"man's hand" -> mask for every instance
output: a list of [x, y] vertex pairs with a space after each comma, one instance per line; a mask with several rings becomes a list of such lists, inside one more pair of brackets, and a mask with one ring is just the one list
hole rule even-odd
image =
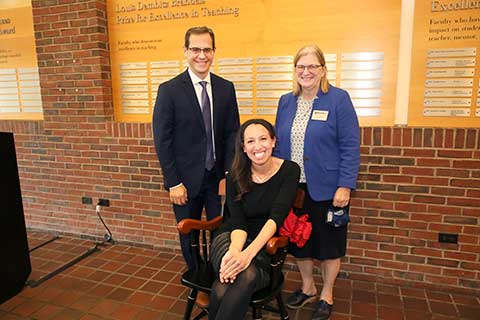
[[169, 189], [169, 194], [170, 200], [173, 204], [181, 206], [185, 205], [188, 199], [188, 194], [187, 190], [183, 184], [179, 185]]
[[350, 194], [351, 190], [349, 188], [345, 187], [339, 187], [336, 191], [333, 200], [333, 206], [338, 207], [342, 207], [342, 208], [348, 205], [350, 198]]

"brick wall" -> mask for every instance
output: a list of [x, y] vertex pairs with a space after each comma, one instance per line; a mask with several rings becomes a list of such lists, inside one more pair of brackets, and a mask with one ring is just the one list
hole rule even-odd
[[[408, 281], [435, 286], [448, 286], [480, 289], [480, 229], [479, 225], [480, 209], [480, 129], [390, 128], [362, 128], [361, 167], [356, 191], [353, 196], [348, 255], [344, 269], [352, 277], [375, 281], [381, 278], [391, 282]], [[459, 234], [458, 244], [438, 243], [438, 232]]]
[[[104, 230], [95, 214], [94, 205], [81, 205], [81, 197], [105, 198], [111, 199], [111, 206], [103, 211], [103, 215], [116, 240], [148, 246], [178, 249], [178, 240], [173, 216], [166, 192], [162, 190], [162, 176], [153, 146], [150, 123], [114, 123], [113, 118], [105, 0], [80, 1], [74, 0], [32, 0], [45, 120], [41, 121], [0, 121], [0, 131], [14, 132], [26, 220], [29, 228], [92, 237], [102, 237]], [[431, 286], [480, 293], [480, 129], [382, 128], [362, 128], [362, 161], [357, 190], [352, 201], [348, 255], [344, 260], [341, 276], [372, 281], [409, 283], [413, 286]], [[439, 244], [438, 232], [459, 233], [459, 244]]]

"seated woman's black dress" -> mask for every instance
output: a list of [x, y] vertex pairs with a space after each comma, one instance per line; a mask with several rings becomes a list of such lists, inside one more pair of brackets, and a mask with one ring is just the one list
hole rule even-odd
[[[236, 229], [240, 229], [247, 232], [247, 241], [244, 247], [248, 246], [256, 237], [264, 226], [268, 219], [272, 219], [276, 223], [278, 231], [290, 209], [294, 200], [296, 193], [300, 171], [298, 165], [292, 161], [284, 160], [279, 170], [267, 181], [260, 184], [254, 183], [251, 191], [243, 196], [242, 200], [236, 201], [238, 193], [237, 189], [230, 176], [227, 176], [227, 188], [226, 203], [228, 208], [229, 216], [220, 228], [212, 245], [212, 263], [216, 272], [218, 273], [221, 261], [224, 255], [228, 250], [230, 243], [230, 232]], [[260, 289], [269, 285], [270, 264], [265, 249], [262, 249], [253, 260], [254, 265], [257, 267], [258, 273], [256, 284], [256, 290]]]

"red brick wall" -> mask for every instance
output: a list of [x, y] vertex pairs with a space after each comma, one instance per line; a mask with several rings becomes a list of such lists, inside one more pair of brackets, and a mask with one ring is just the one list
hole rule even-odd
[[[344, 268], [350, 276], [375, 281], [383, 277], [390, 281], [409, 281], [427, 284], [480, 289], [480, 229], [479, 225], [480, 209], [480, 129], [388, 128], [362, 128], [361, 167], [356, 191], [353, 196], [348, 255]], [[459, 234], [458, 244], [438, 243], [438, 232]]]
[[[0, 121], [0, 131], [15, 132], [16, 146], [27, 227], [82, 236], [101, 237], [105, 232], [95, 214], [94, 205], [81, 205], [81, 197], [105, 198], [111, 199], [111, 206], [102, 213], [116, 240], [144, 245], [179, 249], [174, 219], [166, 192], [162, 190], [162, 176], [153, 146], [150, 123], [114, 123], [113, 118], [105, 0], [80, 1], [72, 0], [33, 0], [33, 9], [45, 120], [41, 121]], [[434, 286], [480, 293], [480, 129], [382, 128], [362, 128], [362, 161], [357, 190], [352, 201], [348, 254], [342, 267], [342, 276], [372, 281], [403, 282], [418, 286]], [[439, 244], [438, 232], [459, 233], [459, 244]]]

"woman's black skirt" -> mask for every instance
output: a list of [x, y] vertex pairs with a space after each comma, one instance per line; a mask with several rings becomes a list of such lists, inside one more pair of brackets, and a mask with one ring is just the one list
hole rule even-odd
[[[270, 285], [270, 273], [271, 269], [270, 262], [270, 258], [263, 248], [255, 257], [252, 261], [257, 270], [257, 275], [255, 291], [266, 287]], [[231, 242], [230, 237], [230, 232], [224, 232], [217, 235], [213, 241], [212, 245], [211, 254], [211, 262], [214, 269], [217, 274], [219, 273], [221, 262], [223, 257], [228, 250]], [[248, 246], [254, 239], [247, 239], [246, 243], [244, 248]]]

